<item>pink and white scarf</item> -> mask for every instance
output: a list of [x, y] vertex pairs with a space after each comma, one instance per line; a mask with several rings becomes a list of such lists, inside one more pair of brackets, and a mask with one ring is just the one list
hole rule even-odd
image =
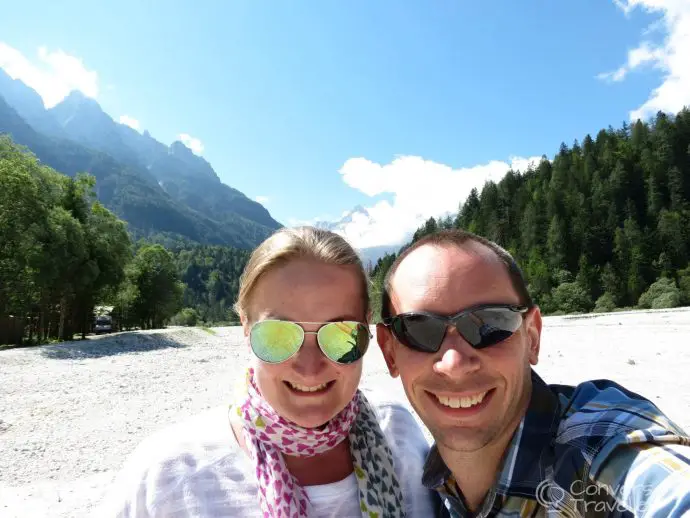
[[401, 488], [395, 472], [392, 452], [380, 427], [373, 409], [363, 394], [359, 391], [346, 407], [324, 426], [317, 429], [303, 428], [281, 417], [261, 396], [255, 382], [253, 369], [248, 369], [245, 397], [234, 409], [242, 420], [244, 439], [256, 468], [256, 476], [259, 489], [260, 503], [264, 518], [302, 518], [311, 516], [311, 505], [305, 492], [287, 469], [283, 455], [312, 456], [327, 452], [349, 437], [355, 475], [358, 482], [362, 516], [367, 518], [382, 517], [405, 517], [405, 510]]

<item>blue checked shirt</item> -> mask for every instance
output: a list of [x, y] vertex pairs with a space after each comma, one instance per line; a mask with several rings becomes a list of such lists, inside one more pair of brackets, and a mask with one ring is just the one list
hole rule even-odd
[[423, 485], [439, 492], [451, 517], [503, 518], [534, 517], [621, 517], [672, 518], [690, 515], [690, 437], [666, 417], [651, 402], [611, 381], [605, 380], [588, 381], [577, 386], [548, 385], [532, 370], [533, 390], [528, 411], [517, 429], [507, 450], [496, 482], [475, 515], [468, 511], [451, 473], [442, 460], [435, 445], [430, 451], [424, 468]]

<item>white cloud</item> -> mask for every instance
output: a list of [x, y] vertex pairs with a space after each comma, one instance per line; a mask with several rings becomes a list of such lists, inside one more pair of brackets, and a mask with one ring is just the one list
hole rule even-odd
[[178, 135], [178, 139], [183, 143], [197, 155], [202, 154], [204, 147], [201, 141], [197, 138], [193, 137], [185, 133], [181, 133], [183, 134]]
[[392, 202], [382, 200], [365, 209], [368, 214], [355, 212], [351, 220], [337, 230], [358, 248], [403, 244], [417, 228], [429, 217], [438, 217], [457, 213], [460, 203], [466, 199], [472, 188], [481, 189], [487, 180], [499, 181], [509, 169], [525, 171], [529, 164], [538, 165], [542, 157], [523, 158], [513, 157], [510, 162], [496, 161], [467, 168], [454, 169], [449, 166], [414, 156], [400, 156], [388, 164], [382, 165], [363, 158], [353, 158], [346, 161], [340, 170], [344, 183], [370, 196], [392, 194]]
[[127, 115], [121, 115], [119, 118], [119, 122], [122, 124], [126, 125], [135, 130], [139, 132], [141, 131], [140, 122], [136, 119]]
[[621, 81], [631, 72], [645, 65], [650, 65], [663, 71], [663, 82], [652, 91], [648, 99], [640, 106], [629, 113], [632, 120], [645, 119], [661, 111], [674, 113], [690, 104], [690, 2], [686, 0], [612, 0], [627, 15], [636, 8], [658, 14], [662, 17], [645, 31], [644, 35], [659, 30], [663, 31], [665, 38], [659, 46], [647, 41], [642, 41], [637, 48], [629, 50], [626, 63], [614, 71], [597, 75], [601, 80]]
[[72, 90], [79, 90], [89, 97], [96, 98], [99, 92], [97, 72], [86, 69], [81, 59], [67, 54], [61, 50], [50, 51], [45, 47], [40, 47], [37, 52], [37, 59], [31, 60], [16, 49], [0, 41], [0, 67], [14, 79], [18, 79], [37, 91], [42, 98], [47, 109], [61, 102]]
[[255, 201], [261, 204], [265, 204], [269, 202], [269, 197], [260, 195], [255, 197]]

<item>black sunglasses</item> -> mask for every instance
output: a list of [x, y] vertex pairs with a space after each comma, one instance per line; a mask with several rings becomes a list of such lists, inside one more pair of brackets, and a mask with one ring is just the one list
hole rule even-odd
[[530, 309], [526, 306], [503, 304], [487, 304], [472, 307], [452, 316], [446, 316], [425, 312], [411, 312], [399, 314], [385, 319], [381, 322], [391, 329], [392, 333], [399, 342], [417, 351], [432, 353], [439, 351], [445, 336], [448, 325], [453, 325], [461, 336], [475, 349], [482, 349], [500, 343], [514, 334], [521, 327], [523, 320], [523, 314]]

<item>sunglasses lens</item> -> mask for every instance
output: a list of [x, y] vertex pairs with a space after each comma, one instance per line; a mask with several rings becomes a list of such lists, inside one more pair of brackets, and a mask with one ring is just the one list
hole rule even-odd
[[348, 322], [336, 322], [330, 323], [320, 328], [318, 332], [318, 342], [323, 352], [328, 358], [337, 363], [346, 364], [352, 363], [362, 358], [368, 347], [369, 343], [369, 333], [367, 328], [363, 323], [346, 321]]
[[393, 320], [393, 331], [401, 342], [411, 348], [425, 352], [434, 352], [438, 351], [445, 335], [446, 329], [446, 323], [429, 316], [423, 315], [407, 315]]
[[461, 335], [475, 348], [479, 349], [494, 345], [503, 341], [510, 337], [522, 325], [522, 317], [520, 313], [506, 308], [487, 308], [472, 312], [460, 318], [456, 322], [456, 326]]
[[273, 363], [279, 363], [286, 360], [295, 354], [299, 349], [303, 341], [304, 336], [303, 329], [297, 324], [291, 322], [267, 320], [256, 323], [252, 328], [250, 335], [250, 339], [251, 347], [255, 355], [264, 362]]

